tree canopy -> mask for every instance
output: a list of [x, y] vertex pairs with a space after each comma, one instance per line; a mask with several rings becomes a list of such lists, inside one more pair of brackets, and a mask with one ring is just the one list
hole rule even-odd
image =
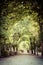
[[[0, 23], [1, 25], [0, 25], [0, 30], [1, 32], [0, 32], [0, 36], [3, 41], [3, 43], [15, 43], [16, 41], [19, 41], [21, 39], [25, 41], [25, 39], [24, 38], [25, 38], [25, 36], [29, 35], [28, 36], [29, 38], [32, 37], [32, 38], [35, 37], [37, 42], [38, 39], [39, 38], [40, 31], [39, 30], [40, 30], [39, 24], [42, 24], [43, 23], [43, 19], [42, 19], [43, 17], [42, 14], [43, 14], [43, 10], [42, 10], [42, 1], [40, 1], [40, 3], [39, 3], [39, 0], [29, 0], [29, 1], [28, 0], [26, 1], [26, 0], [23, 0], [23, 1], [22, 0], [13, 0], [11, 1], [11, 0], [0, 0]], [[41, 20], [39, 21], [39, 19]], [[22, 36], [24, 36], [23, 38]], [[27, 41], [28, 38], [26, 40]], [[38, 24], [38, 23], [40, 23]], [[36, 33], [34, 34], [34, 33]], [[11, 41], [11, 40], [13, 40]], [[2, 41], [1, 42], [2, 43]], [[4, 42], [4, 41], [6, 41]], [[2, 7], [1, 6], [2, 6]]]

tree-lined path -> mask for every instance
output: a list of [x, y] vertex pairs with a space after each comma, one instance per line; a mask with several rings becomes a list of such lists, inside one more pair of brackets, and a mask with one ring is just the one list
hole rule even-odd
[[0, 65], [43, 65], [43, 59], [37, 58], [36, 56], [26, 55], [15, 55], [17, 56], [8, 57], [10, 58], [5, 58], [0, 60]]
[[[38, 57], [40, 53], [42, 58], [43, 56], [43, 1], [41, 0], [0, 0], [0, 65], [43, 65], [43, 59], [38, 58]], [[3, 57], [9, 57], [7, 58], [1, 58]], [[31, 55], [28, 54], [31, 53]], [[17, 55], [20, 54], [22, 55]], [[26, 51], [26, 55], [25, 53]]]

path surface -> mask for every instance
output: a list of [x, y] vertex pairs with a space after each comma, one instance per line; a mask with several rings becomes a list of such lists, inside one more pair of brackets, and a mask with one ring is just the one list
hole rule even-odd
[[7, 58], [0, 59], [0, 65], [43, 65], [43, 59], [38, 58], [34, 56], [28, 55], [16, 55], [18, 56], [14, 56]]

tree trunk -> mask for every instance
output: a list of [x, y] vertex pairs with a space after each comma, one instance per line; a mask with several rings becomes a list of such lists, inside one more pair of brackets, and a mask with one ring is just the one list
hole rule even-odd
[[38, 57], [38, 46], [36, 46], [36, 54]]
[[33, 55], [33, 50], [32, 41], [31, 44], [31, 52]]
[[43, 43], [41, 43], [42, 49], [42, 57], [43, 55]]
[[36, 46], [34, 41], [34, 56], [36, 53]]
[[40, 33], [41, 37], [41, 41], [42, 53], [42, 57], [43, 55], [43, 27], [41, 25], [40, 29], [41, 35]]
[[41, 48], [42, 54], [43, 57], [43, 22], [41, 23], [40, 24], [40, 20], [39, 18], [39, 22], [40, 30], [40, 35], [41, 43], [41, 47], [42, 49]]
[[0, 58], [1, 56], [1, 45], [0, 47]]

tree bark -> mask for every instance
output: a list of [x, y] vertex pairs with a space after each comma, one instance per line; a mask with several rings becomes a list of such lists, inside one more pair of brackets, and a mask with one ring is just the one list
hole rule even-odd
[[34, 41], [34, 56], [36, 53], [36, 46]]
[[1, 56], [1, 45], [0, 47], [0, 58]]
[[42, 49], [42, 57], [43, 55], [43, 43], [41, 43]]
[[33, 55], [33, 50], [32, 41], [31, 44], [31, 52]]
[[38, 55], [38, 46], [36, 51], [37, 53], [37, 57]]
[[43, 57], [43, 23], [38, 24], [40, 25], [40, 32], [41, 44], [42, 50], [41, 48], [42, 54]]
[[41, 30], [41, 42], [42, 52], [42, 57], [43, 55], [43, 35], [42, 34], [43, 34]]

